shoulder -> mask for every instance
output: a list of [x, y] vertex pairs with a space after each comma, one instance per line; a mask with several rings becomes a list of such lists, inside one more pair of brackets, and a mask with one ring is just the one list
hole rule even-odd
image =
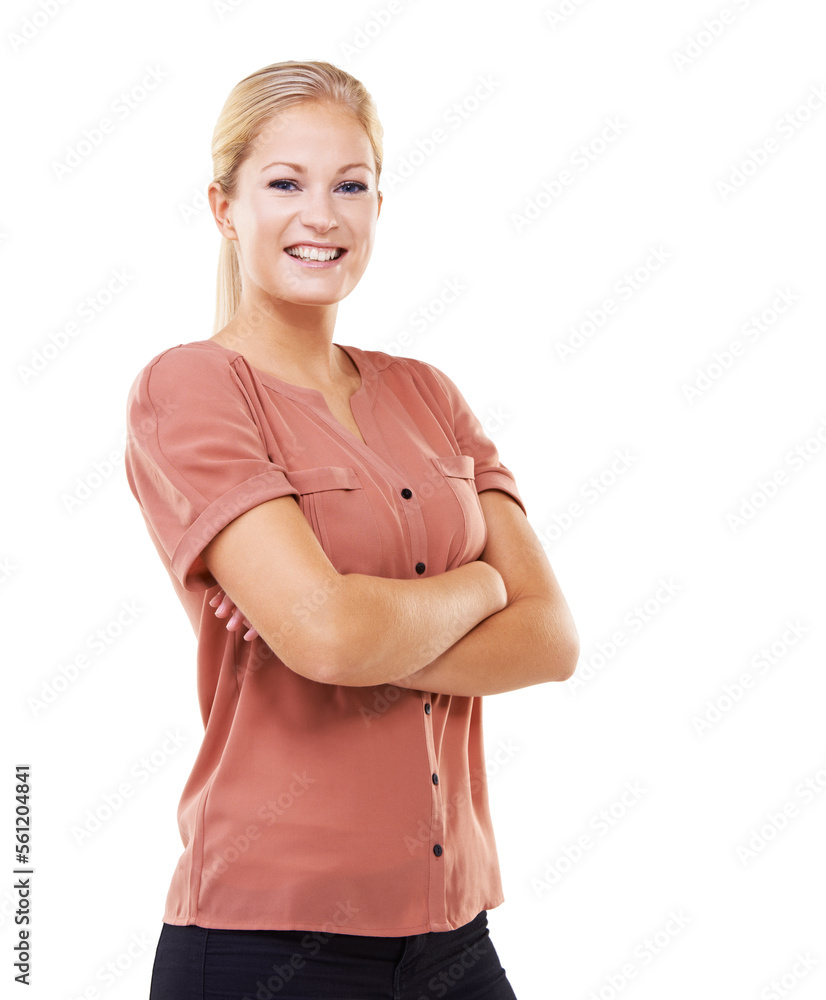
[[165, 349], [150, 359], [136, 375], [134, 382], [156, 380], [167, 378], [181, 378], [186, 381], [197, 380], [202, 377], [232, 371], [234, 358], [233, 352], [216, 348], [211, 341], [204, 340], [179, 344]]
[[150, 359], [136, 375], [129, 394], [134, 395], [136, 391], [152, 392], [161, 388], [177, 388], [184, 391], [189, 386], [208, 389], [218, 383], [231, 380], [234, 372], [234, 358], [232, 352], [215, 348], [210, 341], [195, 341], [166, 348]]
[[443, 371], [433, 364], [418, 358], [390, 354], [379, 350], [370, 350], [358, 349], [358, 360], [363, 360], [367, 362], [368, 371], [384, 382], [393, 384], [397, 389], [406, 384], [420, 390], [426, 386], [431, 392], [448, 395], [455, 387], [453, 382]]
[[235, 358], [231, 352], [217, 348], [208, 341], [195, 341], [166, 348], [147, 361], [134, 378], [127, 395], [127, 416], [130, 421], [147, 414], [155, 415], [176, 410], [183, 406], [189, 409], [208, 408], [217, 404], [219, 399], [228, 395], [235, 397], [244, 395], [234, 367]]

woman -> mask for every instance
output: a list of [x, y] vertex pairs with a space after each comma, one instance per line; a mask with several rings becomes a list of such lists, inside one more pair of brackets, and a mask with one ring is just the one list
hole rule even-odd
[[338, 303], [355, 288], [370, 259], [380, 207], [381, 129], [371, 97], [355, 78], [326, 62], [281, 62], [246, 77], [232, 90], [215, 128], [210, 206], [222, 236], [215, 335], [161, 351], [137, 376], [128, 397], [127, 477], [149, 531], [197, 636], [198, 697], [206, 732], [177, 814], [185, 848], [171, 881], [153, 972], [151, 1000], [241, 998], [510, 998], [514, 996], [489, 937], [485, 912], [504, 901], [485, 782], [480, 696], [571, 676], [578, 654], [578, 636], [551, 568], [529, 523], [513, 477], [452, 380], [432, 364], [332, 342]]

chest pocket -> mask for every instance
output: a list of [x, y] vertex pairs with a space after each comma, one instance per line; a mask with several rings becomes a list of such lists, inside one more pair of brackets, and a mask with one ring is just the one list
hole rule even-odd
[[464, 531], [458, 533], [454, 541], [459, 545], [452, 545], [449, 554], [449, 566], [458, 565], [477, 559], [484, 549], [487, 538], [486, 526], [475, 483], [475, 464], [472, 456], [458, 454], [431, 458], [458, 503], [464, 523]]
[[299, 505], [327, 556], [340, 573], [365, 572], [365, 558], [369, 565], [381, 557], [381, 540], [372, 506], [354, 468], [329, 466], [290, 471], [288, 475], [291, 482], [300, 493]]

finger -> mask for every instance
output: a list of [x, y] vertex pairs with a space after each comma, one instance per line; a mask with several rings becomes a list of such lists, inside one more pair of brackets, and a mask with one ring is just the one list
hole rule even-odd
[[232, 602], [226, 594], [223, 594], [223, 596], [219, 606], [215, 609], [215, 615], [220, 618], [226, 617], [226, 616], [234, 606]]
[[239, 609], [235, 608], [226, 625], [226, 629], [233, 631], [238, 629], [242, 625], [243, 616]]

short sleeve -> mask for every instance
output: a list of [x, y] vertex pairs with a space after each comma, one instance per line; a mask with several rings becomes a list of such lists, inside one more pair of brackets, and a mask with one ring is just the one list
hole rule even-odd
[[277, 456], [269, 455], [247, 392], [232, 364], [220, 354], [180, 345], [158, 355], [136, 376], [127, 398], [127, 437], [124, 457], [127, 480], [152, 534], [169, 559], [171, 572], [186, 591], [202, 591], [217, 584], [200, 555], [205, 546], [224, 527], [242, 513], [267, 500], [290, 494], [298, 496]]
[[490, 489], [499, 489], [511, 496], [527, 516], [525, 505], [519, 492], [513, 472], [500, 461], [497, 449], [483, 428], [481, 423], [456, 385], [444, 372], [430, 364], [425, 364], [435, 378], [446, 400], [454, 431], [461, 453], [472, 456], [474, 460], [475, 478], [477, 493]]

